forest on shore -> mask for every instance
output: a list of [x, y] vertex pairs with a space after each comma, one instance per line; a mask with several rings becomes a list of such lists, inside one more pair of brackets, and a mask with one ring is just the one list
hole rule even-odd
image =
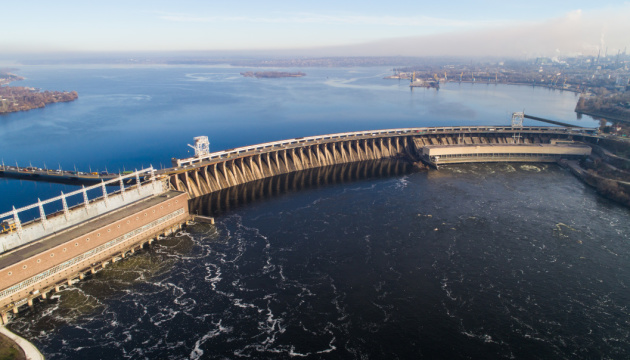
[[[612, 118], [617, 120], [630, 121], [630, 92], [616, 93], [611, 94], [607, 93], [600, 93], [593, 96], [581, 96], [576, 106], [575, 111], [592, 115]], [[600, 91], [605, 91], [605, 89], [601, 89]]]

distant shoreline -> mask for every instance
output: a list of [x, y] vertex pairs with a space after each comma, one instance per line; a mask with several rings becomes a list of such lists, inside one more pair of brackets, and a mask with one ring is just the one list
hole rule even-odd
[[240, 73], [245, 77], [266, 78], [274, 78], [295, 77], [302, 77], [307, 75], [301, 72], [280, 72], [274, 71], [254, 72], [250, 71], [248, 72], [244, 72]]
[[25, 79], [25, 78], [9, 72], [5, 71], [0, 71], [0, 86], [8, 85], [9, 84], [14, 81], [20, 81]]

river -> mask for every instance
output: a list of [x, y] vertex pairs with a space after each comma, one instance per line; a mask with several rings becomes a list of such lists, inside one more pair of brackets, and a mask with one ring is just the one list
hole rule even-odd
[[[16, 318], [9, 328], [30, 339], [51, 359], [106, 358], [350, 358], [628, 358], [630, 329], [628, 310], [630, 211], [601, 197], [556, 165], [524, 164], [473, 164], [443, 167], [438, 171], [419, 171], [402, 162], [379, 161], [314, 170], [307, 174], [290, 174], [195, 200], [191, 210], [217, 216], [216, 227], [197, 223], [143, 251], [65, 290]], [[439, 90], [415, 89], [412, 93], [404, 82], [383, 79], [385, 68], [309, 69], [303, 79], [244, 79], [231, 67], [194, 68], [26, 67], [19, 74], [29, 79], [22, 85], [79, 92], [79, 101], [0, 117], [0, 154], [10, 162], [114, 169], [166, 164], [171, 156], [184, 157], [193, 136], [209, 135], [214, 150], [286, 138], [345, 131], [420, 126], [507, 124], [513, 111], [589, 126], [597, 124], [592, 120], [574, 117], [575, 94], [530, 87], [448, 83]], [[3, 179], [0, 184], [2, 208], [33, 202], [72, 187]]]

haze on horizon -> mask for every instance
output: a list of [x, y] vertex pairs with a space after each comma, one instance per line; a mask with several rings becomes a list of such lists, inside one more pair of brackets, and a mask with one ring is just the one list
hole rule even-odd
[[272, 0], [264, 2], [246, 0], [229, 2], [209, 1], [111, 1], [98, 3], [78, 1], [54, 2], [38, 0], [3, 4], [5, 35], [0, 38], [0, 60], [56, 54], [88, 54], [154, 52], [188, 52], [259, 53], [301, 56], [490, 56], [521, 57], [567, 55], [597, 55], [598, 51], [613, 55], [630, 47], [630, 2], [554, 1], [535, 0], [524, 2], [480, 1], [473, 4], [460, 0], [443, 3], [407, 0], [384, 2], [347, 1], [340, 4], [331, 0], [311, 2]]

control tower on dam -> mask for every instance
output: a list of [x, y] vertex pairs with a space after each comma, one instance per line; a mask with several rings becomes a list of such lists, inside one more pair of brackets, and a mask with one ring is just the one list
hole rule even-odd
[[438, 127], [393, 129], [342, 133], [290, 139], [215, 152], [210, 152], [207, 137], [195, 137], [195, 156], [185, 159], [172, 159], [173, 168], [165, 172], [170, 176], [170, 184], [174, 189], [188, 193], [191, 199], [242, 184], [278, 175], [332, 165], [388, 158], [406, 158], [412, 161], [421, 161], [434, 167], [444, 163], [500, 161], [528, 161], [532, 162], [555, 161], [564, 157], [580, 157], [589, 155], [591, 148], [587, 144], [597, 141], [597, 129], [570, 127], [478, 126], [474, 127]]

